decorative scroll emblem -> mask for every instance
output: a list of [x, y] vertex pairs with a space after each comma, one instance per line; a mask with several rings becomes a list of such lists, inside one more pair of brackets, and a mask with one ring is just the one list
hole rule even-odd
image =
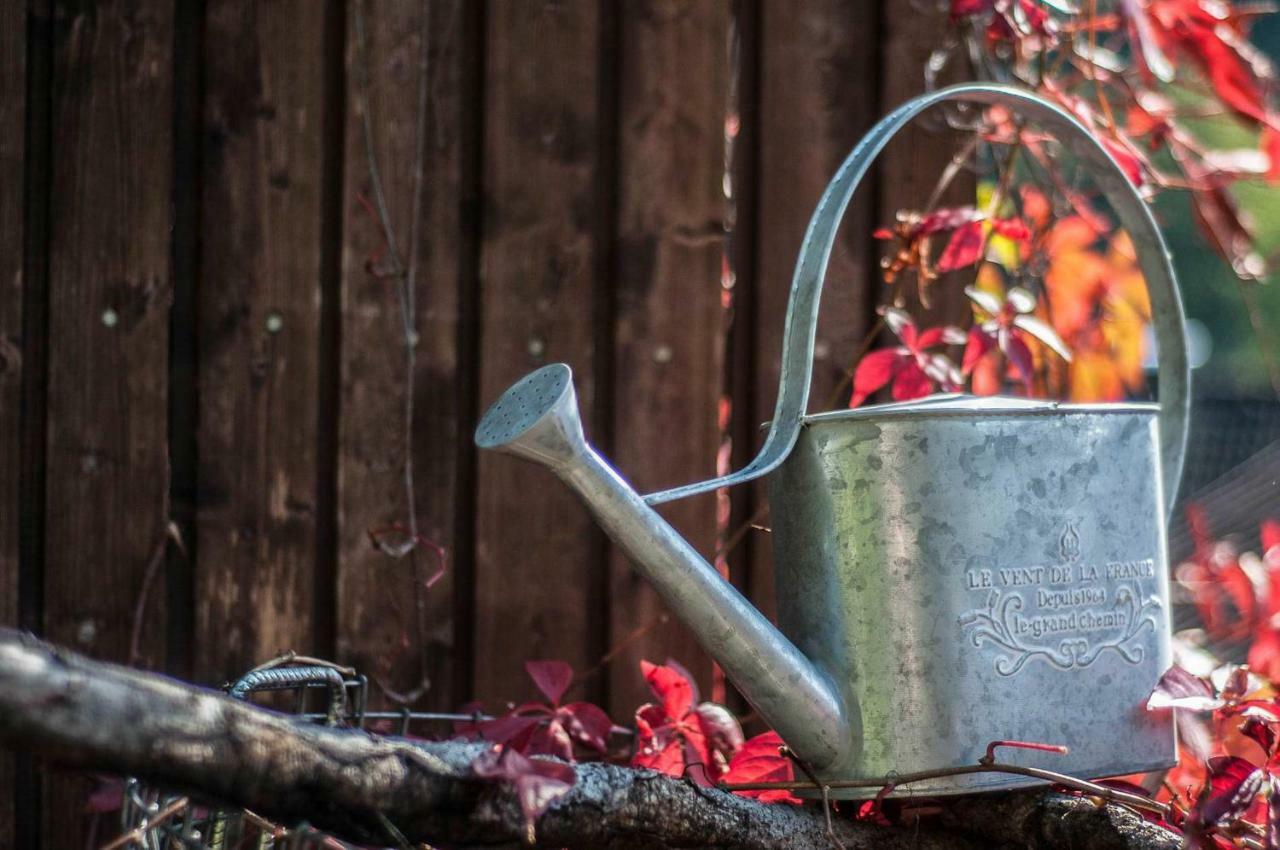
[[996, 648], [995, 671], [1002, 676], [1012, 676], [1036, 658], [1062, 670], [1086, 667], [1111, 650], [1130, 663], [1137, 664], [1145, 657], [1141, 637], [1147, 626], [1156, 631], [1161, 603], [1154, 589], [1145, 593], [1143, 585], [1156, 578], [1154, 559], [1096, 564], [1081, 563], [1081, 540], [1074, 524], [1068, 524], [1059, 539], [1060, 563], [1027, 567], [970, 570], [965, 573], [966, 590], [984, 592], [984, 603], [959, 617], [959, 624], [975, 647], [990, 646]]

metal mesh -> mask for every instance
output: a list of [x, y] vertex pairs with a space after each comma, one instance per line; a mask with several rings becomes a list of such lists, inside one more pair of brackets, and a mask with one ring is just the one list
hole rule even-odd
[[[153, 788], [134, 778], [126, 779], [120, 816], [121, 835], [100, 849], [139, 848], [146, 850], [269, 850], [356, 850], [353, 846], [304, 824], [286, 828], [248, 810], [219, 808], [171, 791]], [[277, 709], [281, 697], [293, 696], [293, 715], [330, 726], [365, 728], [378, 723], [380, 732], [405, 736], [413, 723], [487, 719], [483, 716], [403, 711], [367, 712], [368, 680], [354, 670], [321, 660], [286, 656], [258, 667], [225, 688], [231, 696], [244, 701], [273, 691]], [[308, 694], [324, 690], [326, 697], [323, 710], [317, 710]]]

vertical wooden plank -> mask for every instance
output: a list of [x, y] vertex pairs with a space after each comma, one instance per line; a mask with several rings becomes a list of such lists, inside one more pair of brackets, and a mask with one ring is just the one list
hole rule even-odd
[[[570, 363], [591, 437], [600, 438], [598, 410], [606, 390], [596, 379], [598, 353], [593, 343], [596, 308], [613, 281], [593, 279], [598, 248], [597, 224], [607, 213], [598, 201], [601, 4], [587, 0], [559, 2], [496, 2], [487, 9], [481, 322], [480, 333], [480, 404], [487, 405], [525, 372], [555, 360]], [[527, 690], [523, 661], [534, 658], [561, 658], [582, 672], [598, 660], [604, 644], [593, 618], [600, 617], [606, 566], [596, 529], [577, 500], [544, 469], [483, 451], [478, 455], [476, 533], [475, 692], [482, 699], [514, 699]]]
[[[879, 173], [879, 204], [877, 224], [890, 224], [899, 209], [919, 209], [926, 204], [949, 162], [961, 150], [966, 134], [947, 129], [940, 110], [934, 110], [912, 123], [891, 142], [882, 155]], [[952, 26], [945, 7], [931, 6], [908, 14], [885, 7], [880, 99], [886, 112], [925, 90], [925, 69], [932, 53], [944, 43]], [[963, 288], [971, 279], [958, 280], [959, 274], [939, 279], [932, 294], [932, 308], [917, 312], [926, 326], [959, 322], [970, 314]], [[975, 203], [973, 179], [961, 173], [939, 199], [941, 207]], [[957, 54], [938, 77], [938, 87], [964, 81], [968, 75], [966, 60]], [[890, 288], [882, 286], [877, 301], [888, 301]]]
[[[169, 335], [171, 194], [172, 4], [158, 0], [54, 4], [51, 134], [54, 143], [49, 208], [49, 348], [45, 620], [48, 639], [105, 658], [124, 661], [130, 657], [132, 614], [155, 549], [162, 542], [168, 511], [166, 367]], [[51, 775], [45, 797], [43, 841], [49, 847], [83, 847], [85, 779]], [[164, 663], [164, 599], [153, 589], [142, 628], [138, 662], [156, 668]]]
[[326, 16], [316, 4], [304, 1], [259, 3], [248, 0], [208, 0], [205, 37], [205, 136], [203, 145], [202, 268], [199, 291], [199, 499], [196, 521], [200, 560], [196, 579], [195, 676], [205, 682], [219, 682], [282, 650], [325, 651], [314, 646], [317, 408], [323, 214], [324, 62], [341, 60], [323, 55]]
[[[26, 10], [16, 3], [0, 7], [0, 186], [10, 187], [0, 194], [0, 298], [0, 483], [0, 625], [17, 626], [19, 621], [18, 595], [19, 575], [19, 472], [21, 437], [23, 262], [25, 237], [23, 201], [26, 104]], [[0, 847], [16, 846], [15, 767], [12, 754], [0, 753]]]
[[[770, 420], [776, 402], [783, 327], [792, 276], [806, 227], [824, 189], [845, 157], [876, 118], [877, 23], [881, 4], [873, 0], [820, 0], [799, 5], [779, 0], [762, 0], [760, 33], [761, 63], [758, 120], [757, 253], [754, 286], [756, 325], [755, 348], [755, 408], [747, 412], [753, 425]], [[873, 189], [865, 186], [848, 209], [832, 254], [821, 304], [810, 403], [811, 412], [842, 407], [848, 391], [840, 388], [870, 321], [877, 282], [870, 274]], [[771, 550], [766, 534], [752, 531], [748, 585], [753, 600], [771, 616], [775, 613]], [[757, 505], [766, 503], [763, 485], [757, 487]], [[756, 448], [764, 433], [754, 428]]]
[[[615, 463], [641, 493], [715, 476], [718, 440], [717, 407], [723, 389], [725, 332], [721, 280], [726, 204], [724, 189], [725, 114], [728, 100], [730, 1], [646, 0], [622, 6], [618, 152], [617, 335], [615, 361]], [[612, 647], [623, 647], [610, 664], [610, 701], [620, 722], [650, 697], [637, 665], [642, 657], [659, 663], [671, 656], [693, 672], [709, 696], [712, 664], [686, 630], [674, 620], [660, 624], [668, 609], [620, 552], [612, 552], [610, 637]], [[716, 503], [713, 495], [678, 502], [662, 510], [667, 519], [710, 560], [716, 541]]]
[[[350, 107], [346, 117], [342, 306], [342, 374], [340, 394], [338, 620], [339, 656], [352, 662], [384, 690], [421, 697], [412, 702], [442, 710], [457, 706], [452, 669], [465, 661], [454, 655], [454, 557], [449, 570], [427, 589], [424, 580], [436, 573], [439, 563], [430, 548], [419, 547], [412, 558], [396, 558], [372, 548], [367, 532], [409, 522], [404, 469], [406, 446], [412, 445], [413, 496], [419, 533], [455, 555], [455, 516], [469, 510], [459, 488], [458, 444], [471, 438], [461, 427], [460, 386], [475, 376], [459, 373], [462, 307], [459, 281], [466, 264], [462, 214], [465, 186], [463, 138], [464, 111], [481, 107], [464, 99], [464, 63], [474, 61], [470, 12], [464, 0], [416, 4], [379, 0], [351, 5], [347, 36], [347, 76]], [[392, 274], [384, 230], [374, 209], [376, 197], [364, 132], [366, 117], [372, 129], [373, 149], [401, 262], [417, 262], [411, 277]], [[406, 360], [402, 306], [396, 288], [413, 280], [415, 344], [412, 385]], [[413, 429], [406, 434], [406, 396], [413, 392]], [[417, 169], [422, 175], [416, 232], [414, 191]], [[419, 99], [424, 71], [427, 85], [425, 104]]]

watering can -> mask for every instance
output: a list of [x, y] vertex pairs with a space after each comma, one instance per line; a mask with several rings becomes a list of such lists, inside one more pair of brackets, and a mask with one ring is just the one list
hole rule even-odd
[[[1166, 246], [1146, 205], [1105, 150], [1075, 118], [1056, 106], [1013, 87], [972, 84], [940, 90], [907, 102], [877, 124], [846, 159], [823, 195], [808, 227], [792, 284], [776, 410], [759, 455], [737, 473], [641, 497], [585, 440], [569, 367], [549, 364], [515, 383], [487, 412], [476, 429], [476, 445], [542, 463], [569, 485], [764, 719], [834, 798], [868, 798], [894, 777], [979, 764], [992, 741], [1015, 740], [1067, 746], [1067, 754], [1002, 749], [1000, 761], [1091, 778], [1161, 769], [1175, 763], [1175, 734], [1170, 714], [1145, 711], [1145, 700], [1171, 661], [1165, 522], [1181, 474], [1188, 410], [1188, 373], [1183, 315]], [[940, 395], [917, 401], [806, 415], [819, 297], [837, 225], [871, 162], [895, 133], [926, 108], [947, 100], [1005, 106], [1058, 135], [1065, 148], [1086, 165], [1134, 244], [1150, 293], [1159, 359], [1159, 403], [1071, 404], [1015, 398]], [[652, 508], [657, 504], [767, 476], [777, 588], [778, 626], [762, 615]], [[935, 795], [1002, 789], [1038, 781], [1023, 775], [975, 772], [929, 778], [895, 792]]]

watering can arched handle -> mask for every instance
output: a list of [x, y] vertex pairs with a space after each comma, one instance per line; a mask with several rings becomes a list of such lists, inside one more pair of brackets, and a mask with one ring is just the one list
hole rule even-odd
[[1121, 169], [1091, 133], [1070, 113], [1029, 92], [1005, 85], [965, 84], [942, 89], [910, 100], [885, 117], [859, 142], [828, 185], [810, 221], [794, 273], [784, 334], [779, 392], [770, 430], [758, 455], [744, 468], [729, 475], [650, 494], [643, 499], [651, 505], [749, 481], [771, 472], [788, 456], [798, 437], [809, 395], [820, 296], [837, 228], [854, 193], [872, 163], [891, 138], [921, 112], [940, 102], [961, 101], [1004, 106], [1052, 131], [1072, 154], [1094, 169], [1093, 178], [1130, 237], [1148, 287], [1158, 351], [1162, 477], [1167, 509], [1172, 509], [1183, 465], [1189, 410], [1189, 373], [1183, 312], [1167, 247], [1148, 207]]

